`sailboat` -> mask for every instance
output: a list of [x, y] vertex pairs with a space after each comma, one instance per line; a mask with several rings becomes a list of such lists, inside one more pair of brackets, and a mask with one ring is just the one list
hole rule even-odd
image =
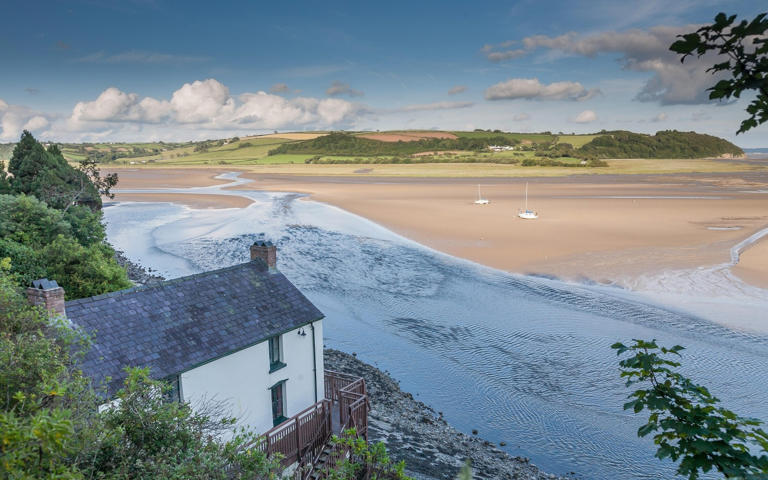
[[525, 208], [518, 211], [518, 216], [522, 219], [538, 219], [538, 213], [534, 210], [530, 210], [528, 207], [528, 184], [526, 181], [525, 196]]
[[490, 201], [489, 200], [482, 197], [480, 191], [480, 185], [478, 185], [478, 197], [474, 204], [481, 205], [486, 205], [490, 203]]

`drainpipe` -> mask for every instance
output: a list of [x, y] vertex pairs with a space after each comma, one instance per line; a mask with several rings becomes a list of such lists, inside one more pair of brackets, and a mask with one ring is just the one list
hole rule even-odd
[[312, 333], [313, 355], [313, 369], [314, 389], [315, 403], [319, 402], [318, 397], [317, 372], [316, 349], [315, 332], [314, 321], [310, 325]]

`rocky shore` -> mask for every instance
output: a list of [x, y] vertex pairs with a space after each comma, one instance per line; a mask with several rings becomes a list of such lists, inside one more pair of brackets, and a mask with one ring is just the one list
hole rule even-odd
[[493, 444], [478, 437], [460, 432], [448, 424], [441, 415], [425, 404], [416, 400], [410, 393], [402, 391], [396, 381], [386, 373], [357, 359], [353, 355], [326, 348], [324, 358], [326, 369], [361, 377], [365, 379], [371, 403], [371, 411], [369, 417], [369, 439], [385, 443], [392, 459], [406, 461], [408, 475], [421, 480], [454, 480], [466, 459], [471, 462], [474, 479], [506, 479], [549, 480], [573, 477], [560, 477], [542, 472], [526, 458], [511, 456]]
[[128, 278], [137, 286], [142, 286], [166, 280], [164, 277], [156, 273], [156, 271], [133, 262], [125, 256], [124, 252], [115, 249], [115, 259], [118, 264], [126, 270]]

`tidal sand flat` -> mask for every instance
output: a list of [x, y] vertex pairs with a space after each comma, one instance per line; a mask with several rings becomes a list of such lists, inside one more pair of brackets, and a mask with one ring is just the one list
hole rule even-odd
[[[515, 214], [523, 206], [524, 180], [500, 180], [490, 179], [462, 180], [284, 177], [244, 174], [256, 181], [241, 188], [309, 193], [313, 199], [335, 205], [375, 221], [407, 237], [444, 252], [507, 271], [551, 275], [566, 279], [589, 279], [600, 282], [622, 283], [629, 278], [667, 270], [720, 264], [729, 260], [731, 246], [768, 226], [768, 194], [755, 191], [755, 187], [768, 184], [768, 175], [754, 175], [739, 183], [726, 174], [722, 183], [712, 181], [717, 177], [692, 178], [679, 176], [603, 177], [575, 177], [557, 180], [529, 179], [529, 205], [541, 214], [536, 221], [523, 221]], [[739, 260], [746, 280], [760, 286], [768, 284], [768, 269], [761, 267], [761, 255], [748, 253]], [[490, 205], [474, 205], [478, 184]]]

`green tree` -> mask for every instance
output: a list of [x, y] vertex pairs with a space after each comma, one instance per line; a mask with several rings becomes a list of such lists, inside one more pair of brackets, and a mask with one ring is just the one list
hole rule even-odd
[[680, 353], [683, 349], [680, 345], [669, 348], [658, 346], [655, 341], [635, 340], [629, 347], [619, 342], [613, 345], [618, 355], [630, 355], [620, 361], [621, 377], [626, 379], [627, 387], [642, 386], [631, 394], [623, 409], [639, 413], [645, 410], [649, 411], [648, 421], [638, 429], [638, 436], [643, 437], [653, 433], [654, 443], [658, 446], [656, 456], [660, 459], [668, 458], [679, 463], [677, 473], [692, 480], [698, 478], [703, 473], [715, 470], [728, 478], [768, 478], [768, 434], [762, 429], [760, 420], [741, 417], [720, 405], [720, 401], [710, 393], [706, 387], [698, 385], [678, 372]]
[[90, 159], [82, 160], [76, 169], [69, 165], [56, 145], [52, 145], [46, 150], [28, 131], [24, 131], [19, 142], [14, 149], [9, 165], [9, 171], [13, 176], [10, 186], [14, 193], [21, 193], [34, 196], [51, 206], [65, 211], [76, 205], [86, 205], [93, 209], [99, 209], [101, 205], [101, 196], [114, 197], [110, 190], [117, 184], [118, 178], [117, 174], [101, 175], [96, 162]]
[[12, 189], [9, 177], [5, 167], [5, 163], [0, 159], [0, 195], [5, 194], [11, 193]]
[[44, 267], [48, 278], [56, 279], [60, 285], [64, 288], [67, 300], [88, 297], [108, 292], [129, 288], [131, 284], [124, 269], [118, 265], [114, 259], [114, 250], [106, 244], [101, 243], [93, 244], [87, 247], [80, 245], [74, 237], [60, 235], [42, 249], [40, 259]]
[[768, 14], [762, 12], [751, 21], [743, 20], [736, 24], [736, 15], [729, 16], [720, 12], [715, 18], [713, 24], [699, 28], [696, 32], [680, 35], [679, 40], [670, 45], [670, 50], [682, 55], [681, 62], [691, 55], [702, 56], [709, 52], [715, 52], [723, 61], [716, 63], [707, 70], [714, 74], [722, 72], [730, 74], [728, 78], [722, 79], [709, 89], [711, 99], [723, 99], [738, 98], [746, 91], [755, 91], [756, 97], [746, 108], [749, 117], [742, 122], [737, 134], [745, 132], [768, 120]]
[[50, 208], [44, 203], [31, 196], [0, 195], [0, 258], [9, 257], [12, 261], [12, 272], [21, 284], [27, 285], [33, 280], [43, 277], [54, 279], [64, 288], [68, 299], [80, 298], [127, 288], [131, 285], [124, 270], [115, 262], [113, 249], [105, 242], [105, 232], [100, 220], [100, 212], [92, 212], [88, 207], [76, 206], [65, 212]]
[[105, 401], [97, 396], [79, 370], [77, 360], [87, 346], [86, 340], [62, 322], [51, 322], [45, 312], [29, 304], [9, 273], [10, 261], [3, 258], [0, 262], [0, 479], [93, 479], [162, 478], [175, 480], [188, 479], [273, 479], [280, 469], [279, 457], [268, 458], [258, 449], [245, 449], [247, 445], [259, 440], [252, 432], [239, 431], [228, 441], [219, 440], [218, 435], [233, 430], [233, 420], [221, 414], [219, 406], [193, 411], [187, 403], [166, 402], [163, 392], [168, 388], [167, 384], [150, 379], [148, 370], [131, 370], [115, 406], [100, 414], [96, 406]]

